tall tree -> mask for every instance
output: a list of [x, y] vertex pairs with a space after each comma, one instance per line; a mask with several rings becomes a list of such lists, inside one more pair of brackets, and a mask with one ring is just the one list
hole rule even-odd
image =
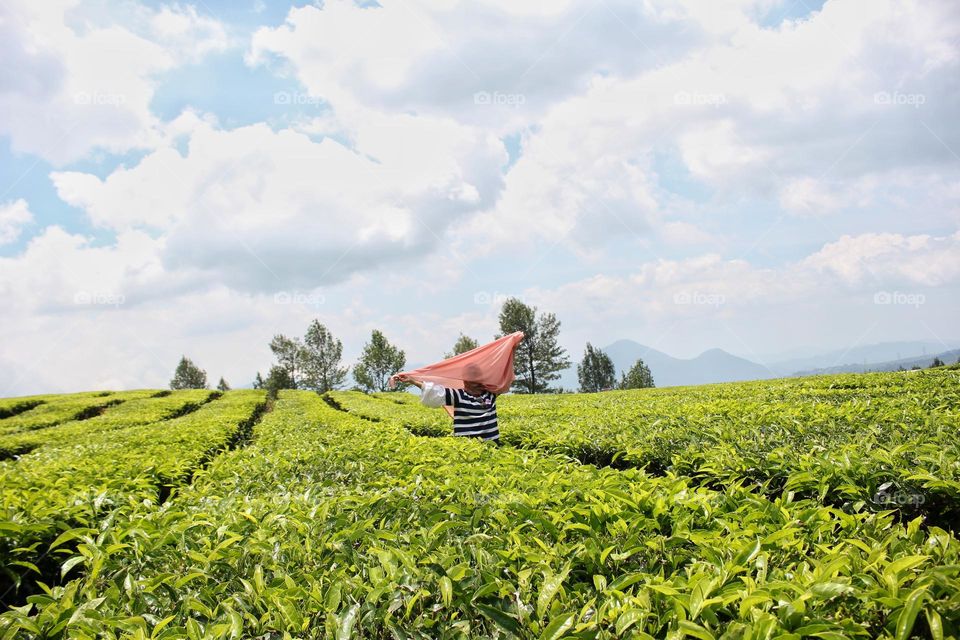
[[553, 313], [542, 313], [538, 315], [536, 307], [529, 306], [514, 297], [506, 300], [501, 310], [499, 318], [501, 336], [518, 331], [524, 331], [525, 337], [519, 344], [515, 353], [514, 363], [516, 380], [513, 385], [516, 391], [528, 393], [540, 393], [553, 391], [549, 386], [550, 382], [559, 379], [559, 372], [572, 364], [566, 354], [566, 350], [559, 346], [558, 341], [560, 322]]
[[252, 385], [253, 389], [260, 389], [264, 388], [265, 383], [259, 371], [258, 371]]
[[341, 341], [334, 338], [327, 328], [314, 319], [309, 326], [303, 342], [302, 366], [303, 372], [302, 387], [313, 389], [320, 393], [326, 392], [340, 387], [345, 381], [348, 371], [348, 367], [341, 367], [342, 347]]
[[461, 333], [460, 334], [454, 346], [452, 353], [448, 353], [444, 355], [444, 358], [450, 358], [456, 355], [469, 351], [478, 347], [479, 343], [474, 339]]
[[217, 389], [224, 392], [229, 391], [231, 388], [222, 376], [221, 377], [217, 386]]
[[933, 368], [940, 367], [944, 366], [944, 362], [938, 357], [935, 357], [929, 368]]
[[277, 365], [273, 365], [270, 370], [266, 379], [263, 384], [263, 388], [274, 394], [281, 389], [297, 389], [295, 382], [291, 379], [289, 371], [284, 367]]
[[[275, 382], [280, 381], [291, 386], [279, 388], [298, 388], [302, 375], [304, 348], [299, 338], [289, 338], [281, 334], [274, 336], [270, 343], [270, 347], [277, 360], [277, 366], [283, 369], [286, 373], [286, 377], [280, 378], [274, 376]], [[273, 375], [272, 370], [268, 378]]]
[[652, 374], [648, 366], [644, 363], [642, 359], [638, 359], [627, 373], [622, 373], [622, 377], [619, 386], [620, 389], [651, 388], [655, 386]]
[[[366, 391], [387, 391], [389, 377], [403, 370], [405, 363], [405, 352], [391, 345], [382, 332], [375, 329], [372, 333], [370, 342], [364, 346], [360, 359], [353, 369], [354, 378], [362, 389]], [[402, 387], [397, 385], [398, 390]]]
[[608, 355], [600, 349], [596, 349], [588, 342], [586, 346], [584, 357], [577, 369], [581, 392], [596, 392], [613, 388], [616, 384], [616, 374], [614, 364]]
[[174, 377], [170, 382], [170, 388], [175, 390], [186, 389], [203, 389], [207, 388], [207, 383], [206, 372], [198, 367], [189, 359], [183, 355], [176, 368]]

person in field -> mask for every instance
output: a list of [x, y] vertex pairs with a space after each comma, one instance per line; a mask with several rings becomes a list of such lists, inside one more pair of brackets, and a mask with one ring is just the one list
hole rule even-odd
[[397, 373], [390, 377], [389, 386], [392, 390], [398, 382], [414, 384], [422, 390], [421, 403], [430, 407], [443, 407], [454, 420], [454, 435], [480, 438], [501, 445], [496, 408], [497, 396], [509, 391], [515, 379], [514, 364], [515, 351], [525, 335], [520, 330], [498, 338], [491, 342], [432, 364], [415, 369]]
[[460, 436], [481, 438], [501, 446], [496, 407], [497, 394], [487, 391], [479, 380], [483, 377], [483, 372], [478, 365], [469, 364], [464, 371], [463, 389], [447, 387], [428, 381], [418, 381], [405, 374], [397, 375], [397, 381], [408, 382], [415, 385], [421, 389], [421, 403], [429, 407], [439, 408], [445, 406], [453, 407], [454, 436]]

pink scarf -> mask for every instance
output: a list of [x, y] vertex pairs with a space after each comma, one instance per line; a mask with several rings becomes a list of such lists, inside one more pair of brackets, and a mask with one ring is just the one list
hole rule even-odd
[[[420, 382], [429, 381], [446, 387], [464, 389], [464, 374], [468, 366], [478, 368], [481, 374], [476, 380], [470, 381], [479, 383], [488, 391], [495, 394], [508, 392], [515, 378], [514, 371], [514, 353], [517, 346], [524, 337], [523, 332], [518, 331], [471, 350], [433, 364], [409, 371], [401, 372], [391, 377], [388, 384], [390, 388], [395, 388], [397, 376], [404, 375]], [[447, 411], [452, 415], [452, 411], [448, 406]]]

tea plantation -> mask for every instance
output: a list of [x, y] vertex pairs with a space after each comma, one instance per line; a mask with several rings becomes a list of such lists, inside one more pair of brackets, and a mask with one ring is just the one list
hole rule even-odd
[[828, 376], [694, 387], [563, 395], [505, 395], [498, 400], [503, 447], [451, 436], [450, 420], [442, 410], [423, 408], [413, 394], [282, 391], [274, 399], [260, 390], [85, 393], [0, 400], [0, 602], [0, 638], [745, 638], [950, 638], [960, 633], [960, 369], [942, 368], [913, 372]]

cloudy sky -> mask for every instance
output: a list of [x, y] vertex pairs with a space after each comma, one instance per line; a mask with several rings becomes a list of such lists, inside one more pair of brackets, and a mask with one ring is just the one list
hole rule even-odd
[[0, 396], [46, 391], [166, 386], [181, 353], [238, 387], [270, 366], [269, 340], [274, 333], [299, 334], [317, 317], [345, 342], [345, 357], [352, 362], [375, 327], [404, 349], [413, 364], [437, 360], [461, 331], [484, 341], [495, 334], [500, 301], [511, 295], [559, 315], [563, 344], [579, 359], [586, 341], [601, 345], [626, 337], [684, 358], [716, 346], [752, 359], [911, 338], [953, 346], [960, 307], [960, 8], [954, 0], [413, 0], [294, 2], [207, 0], [195, 4], [142, 1], [5, 0], [0, 6]]

